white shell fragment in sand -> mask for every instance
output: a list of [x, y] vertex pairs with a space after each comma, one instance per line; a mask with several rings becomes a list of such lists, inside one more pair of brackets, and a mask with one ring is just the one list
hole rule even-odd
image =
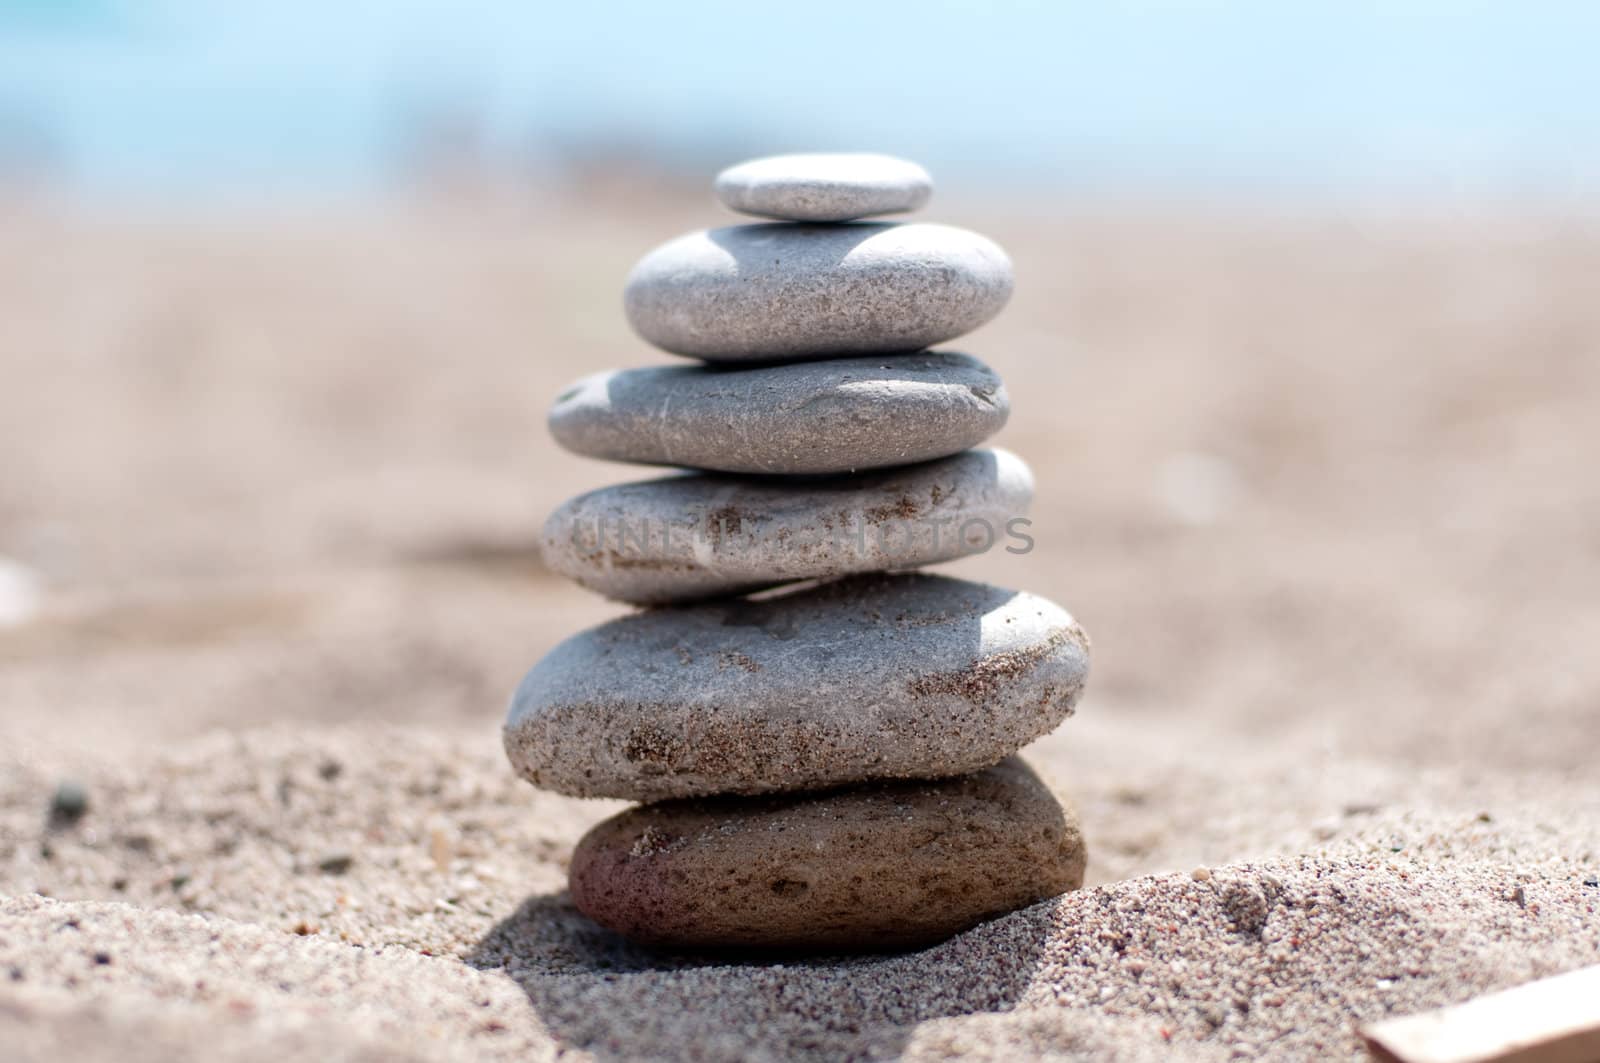
[[1375, 1058], [1392, 1063], [1581, 1063], [1600, 1059], [1600, 966], [1593, 966], [1473, 999], [1462, 1004], [1370, 1025], [1360, 1032]]

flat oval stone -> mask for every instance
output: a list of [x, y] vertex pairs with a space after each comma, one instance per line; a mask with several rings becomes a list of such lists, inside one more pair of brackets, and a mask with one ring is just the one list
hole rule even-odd
[[926, 203], [932, 192], [932, 181], [926, 170], [913, 162], [887, 155], [868, 153], [810, 153], [773, 156], [750, 160], [719, 172], [713, 185], [719, 200], [730, 209], [751, 215], [798, 222], [842, 222], [875, 215], [916, 210]]
[[623, 294], [627, 318], [642, 338], [670, 352], [713, 361], [768, 361], [921, 349], [959, 337], [997, 315], [1012, 291], [1012, 266], [1004, 252], [990, 240], [964, 229], [932, 224], [855, 223], [846, 225], [771, 224], [739, 226], [691, 233], [654, 249], [635, 266]]
[[920, 574], [882, 574], [837, 581], [760, 600], [730, 599], [691, 607], [647, 610], [609, 622], [564, 640], [527, 674], [514, 696], [503, 733], [508, 756], [517, 771], [539, 787], [575, 796], [650, 800], [724, 793], [751, 794], [832, 787], [878, 778], [930, 778], [975, 771], [998, 762], [1069, 717], [1088, 675], [1088, 637], [1066, 611], [1041, 597], [967, 581]]
[[609, 598], [640, 604], [662, 604], [746, 592], [793, 581], [929, 565], [997, 548], [1025, 549], [1014, 520], [1025, 517], [1032, 500], [1033, 480], [1029, 467], [1010, 451], [972, 450], [945, 459], [882, 471], [801, 481], [695, 473], [609, 486], [572, 498], [550, 515], [543, 528], [543, 558], [548, 567]]
[[547, 418], [551, 433], [565, 449], [589, 457], [738, 473], [827, 474], [915, 463], [951, 455], [977, 445], [1005, 425], [1010, 403], [1000, 378], [979, 360], [955, 352], [926, 352], [733, 369], [681, 366], [643, 368], [599, 373], [577, 382], [560, 396]]
[[591, 919], [636, 941], [674, 948], [852, 952], [910, 948], [934, 943], [991, 918], [1080, 887], [1087, 856], [1078, 819], [1018, 757], [978, 773], [948, 780], [878, 784], [820, 794], [673, 801], [630, 809], [599, 824], [580, 841], [571, 861], [568, 886], [575, 905]]

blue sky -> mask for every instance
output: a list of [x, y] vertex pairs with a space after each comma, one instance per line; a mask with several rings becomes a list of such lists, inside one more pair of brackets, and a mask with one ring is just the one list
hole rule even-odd
[[858, 0], [564, 3], [248, 0], [0, 0], [0, 158], [48, 158], [52, 172], [81, 190], [187, 195], [214, 190], [360, 190], [389, 180], [409, 131], [429, 115], [469, 119], [492, 154], [522, 158], [578, 142], [627, 144], [702, 166], [733, 153], [804, 148], [869, 148], [908, 154], [941, 171], [960, 170], [1045, 186], [1115, 184], [1241, 188], [1324, 186], [1588, 190], [1600, 184], [1600, 4], [1573, 2], [1255, 2], [966, 2]]

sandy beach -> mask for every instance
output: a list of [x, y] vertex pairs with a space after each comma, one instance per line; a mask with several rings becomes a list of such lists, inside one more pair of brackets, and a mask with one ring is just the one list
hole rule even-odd
[[[513, 776], [499, 745], [506, 700], [526, 668], [566, 634], [624, 611], [546, 572], [535, 545], [543, 516], [577, 491], [650, 473], [563, 455], [543, 431], [544, 410], [568, 381], [600, 368], [668, 362], [628, 332], [618, 305], [623, 275], [649, 246], [720, 216], [702, 195], [668, 198], [626, 183], [602, 194], [173, 216], [15, 201], [0, 207], [0, 1040], [18, 1060], [1053, 1058], [1135, 1060], [1362, 1058], [1357, 1026], [1600, 961], [1600, 482], [1592, 471], [1600, 387], [1600, 224], [1511, 206], [1287, 209], [1083, 202], [1041, 214], [941, 200], [938, 219], [991, 234], [1015, 259], [1018, 291], [1004, 316], [956, 344], [1002, 373], [1015, 411], [996, 442], [1029, 460], [1038, 482], [1031, 553], [976, 556], [941, 570], [1045, 595], [1069, 607], [1094, 639], [1093, 672], [1078, 714], [1024, 754], [1080, 810], [1091, 850], [1087, 886], [910, 955], [805, 960], [666, 955], [634, 947], [583, 919], [564, 894], [566, 856], [585, 829], [623, 805], [541, 794]], [[82, 815], [50, 809], [64, 782], [88, 796]]]

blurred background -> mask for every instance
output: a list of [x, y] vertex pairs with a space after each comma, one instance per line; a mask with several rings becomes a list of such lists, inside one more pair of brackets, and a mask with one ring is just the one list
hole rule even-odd
[[[588, 5], [0, 0], [0, 740], [29, 763], [71, 765], [217, 728], [371, 722], [457, 726], [491, 744], [507, 696], [524, 669], [564, 634], [620, 610], [545, 573], [534, 545], [543, 516], [570, 493], [647, 473], [561, 455], [543, 431], [544, 409], [567, 381], [600, 368], [670, 361], [630, 334], [619, 309], [622, 278], [645, 250], [685, 229], [736, 222], [710, 198], [711, 175], [743, 157], [785, 150], [878, 150], [923, 161], [939, 186], [925, 217], [985, 231], [1014, 256], [1018, 293], [999, 320], [959, 342], [1007, 378], [1015, 415], [999, 440], [1035, 465], [1037, 551], [963, 561], [956, 571], [1042, 592], [1071, 606], [1096, 639], [1096, 672], [1077, 727], [1087, 750], [1160, 739], [1192, 758], [1270, 747], [1300, 758], [1371, 757], [1404, 773], [1443, 763], [1545, 771], [1586, 765], [1598, 734], [1600, 499], [1591, 457], [1600, 438], [1599, 7], [1570, 3], [853, 2]], [[1136, 831], [1102, 849], [1109, 874], [1139, 865]]]
[[106, 196], [365, 195], [445, 170], [522, 183], [594, 166], [661, 169], [696, 186], [727, 158], [816, 145], [866, 146], [916, 157], [949, 179], [1037, 191], [1054, 200], [1088, 191], [1297, 195], [1310, 191], [1581, 193], [1592, 187], [1600, 160], [1600, 74], [1591, 60], [1600, 13], [1577, 1], [1504, 4], [1415, 0], [1375, 3], [1160, 0], [1102, 4], [959, 0], [865, 4], [828, 0], [763, 11], [729, 0], [685, 4], [523, 5], [488, 1], [225, 5], [183, 0], [8, 0], [1, 7], [0, 142], [9, 176]]

